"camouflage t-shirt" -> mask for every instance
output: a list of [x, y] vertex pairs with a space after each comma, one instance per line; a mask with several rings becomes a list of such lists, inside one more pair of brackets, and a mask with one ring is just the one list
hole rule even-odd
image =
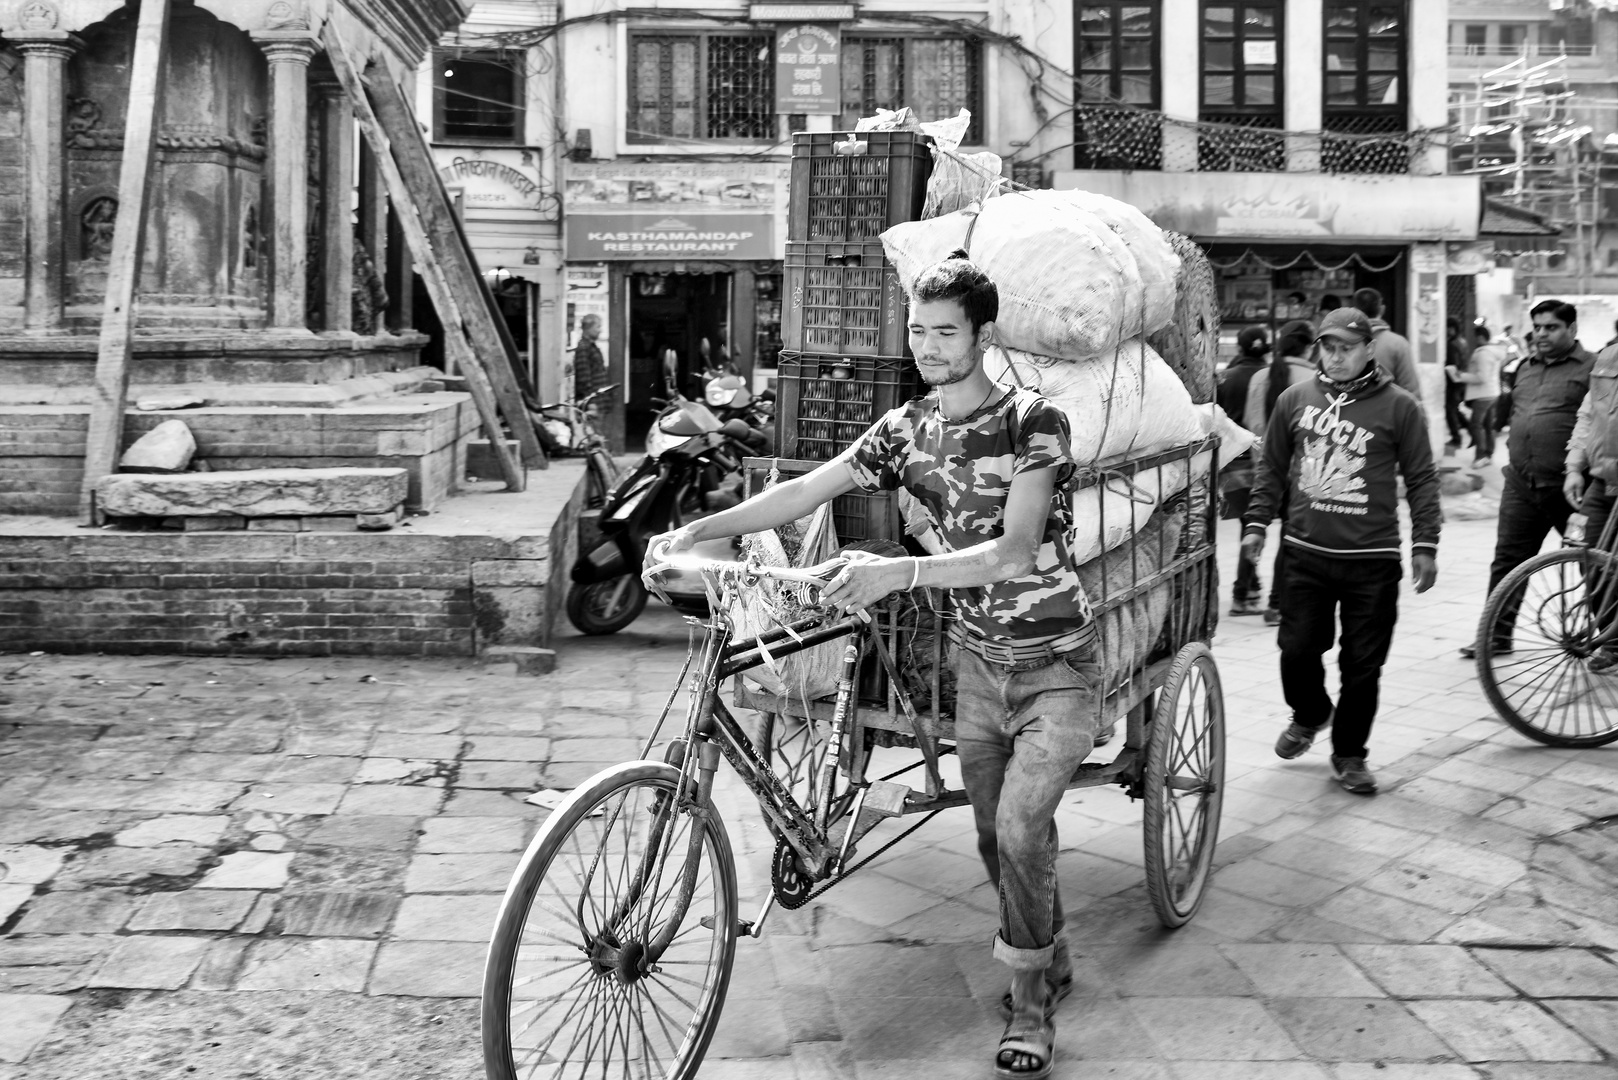
[[984, 586], [952, 590], [963, 627], [980, 636], [1005, 641], [1055, 637], [1089, 625], [1093, 617], [1082, 586], [1057, 545], [1070, 529], [1069, 488], [1075, 474], [1066, 415], [1032, 391], [1015, 389], [961, 421], [948, 420], [936, 407], [936, 395], [917, 398], [883, 415], [843, 456], [854, 482], [865, 492], [906, 488], [919, 500], [949, 550], [964, 550], [1000, 536], [1012, 478], [1023, 472], [1056, 468], [1056, 491], [1032, 574]]

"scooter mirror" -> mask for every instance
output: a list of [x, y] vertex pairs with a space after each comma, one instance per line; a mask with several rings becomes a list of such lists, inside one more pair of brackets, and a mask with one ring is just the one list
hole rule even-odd
[[752, 434], [752, 428], [744, 421], [740, 419], [733, 419], [724, 423], [721, 429], [723, 433], [734, 439], [746, 441]]

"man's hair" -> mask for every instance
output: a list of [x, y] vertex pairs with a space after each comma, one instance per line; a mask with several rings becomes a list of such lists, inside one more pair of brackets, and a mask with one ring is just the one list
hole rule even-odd
[[1555, 299], [1547, 299], [1536, 304], [1530, 311], [1531, 318], [1537, 317], [1543, 314], [1548, 314], [1563, 323], [1570, 326], [1576, 324], [1577, 318], [1577, 311], [1574, 305]]
[[911, 302], [930, 302], [942, 300], [954, 300], [960, 303], [974, 333], [978, 332], [983, 324], [994, 321], [998, 314], [998, 289], [984, 272], [970, 261], [965, 251], [958, 249], [942, 260], [923, 270], [917, 277], [911, 289]]
[[592, 325], [599, 326], [601, 323], [600, 315], [593, 313], [582, 315], [580, 322], [581, 328], [587, 325]]
[[1343, 307], [1341, 298], [1334, 294], [1326, 294], [1321, 297], [1318, 307], [1319, 313], [1325, 314]]
[[1367, 287], [1357, 290], [1353, 295], [1353, 306], [1364, 312], [1369, 318], [1377, 318], [1382, 315], [1384, 302], [1379, 290]]

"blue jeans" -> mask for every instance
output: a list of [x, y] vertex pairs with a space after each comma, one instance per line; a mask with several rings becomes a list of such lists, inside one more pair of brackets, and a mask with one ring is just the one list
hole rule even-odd
[[1056, 880], [1055, 859], [1058, 847], [1054, 813], [1076, 769], [1093, 748], [1098, 725], [1102, 671], [1093, 646], [1049, 660], [1006, 665], [985, 660], [965, 648], [958, 649], [955, 731], [964, 784], [974, 810], [980, 854], [999, 894], [1001, 925], [994, 947], [996, 957], [1018, 971], [1048, 968], [1064, 921]]

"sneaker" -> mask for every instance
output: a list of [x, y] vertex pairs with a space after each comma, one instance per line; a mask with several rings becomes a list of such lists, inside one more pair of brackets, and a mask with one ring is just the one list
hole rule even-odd
[[[1461, 659], [1470, 661], [1477, 659], [1477, 650], [1475, 645], [1466, 645], [1459, 648], [1458, 653]], [[1491, 654], [1495, 656], [1511, 655], [1515, 650], [1510, 643], [1496, 643], [1491, 650]]]
[[1263, 614], [1264, 624], [1271, 626], [1277, 626], [1281, 624], [1282, 620], [1282, 615], [1279, 609], [1275, 608], [1267, 608]]
[[1289, 760], [1297, 758], [1306, 752], [1311, 746], [1318, 733], [1318, 729], [1310, 729], [1293, 720], [1278, 738], [1275, 745], [1275, 752], [1280, 758]]
[[1232, 605], [1228, 612], [1230, 616], [1254, 616], [1263, 614], [1266, 608], [1256, 599], [1233, 599]]
[[1115, 737], [1116, 729], [1116, 720], [1108, 724], [1098, 731], [1093, 741], [1093, 747], [1098, 748], [1106, 745]]
[[1357, 794], [1376, 794], [1377, 784], [1363, 757], [1339, 757], [1332, 755], [1330, 759], [1334, 775], [1339, 785], [1346, 791]]

